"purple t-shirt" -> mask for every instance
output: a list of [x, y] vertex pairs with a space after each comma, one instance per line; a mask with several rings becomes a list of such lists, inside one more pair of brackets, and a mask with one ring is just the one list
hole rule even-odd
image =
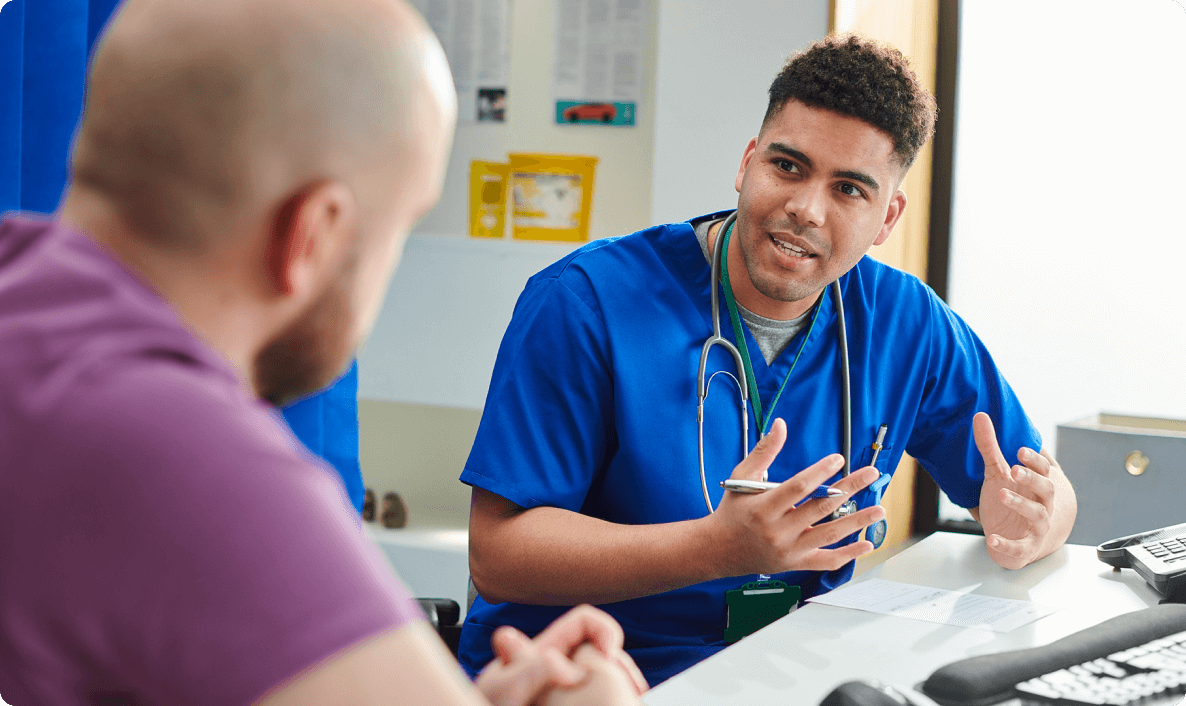
[[0, 696], [12, 706], [86, 704], [246, 704], [331, 654], [382, 631], [424, 617], [376, 548], [362, 534], [337, 475], [303, 450], [272, 408], [249, 394], [229, 364], [191, 334], [171, 307], [106, 251], [65, 224], [13, 219], [0, 223]]

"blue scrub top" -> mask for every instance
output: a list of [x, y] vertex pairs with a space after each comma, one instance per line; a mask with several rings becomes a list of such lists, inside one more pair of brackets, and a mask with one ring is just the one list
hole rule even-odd
[[[592, 242], [529, 279], [500, 348], [479, 430], [461, 480], [499, 495], [523, 507], [552, 506], [623, 524], [653, 524], [693, 519], [707, 515], [698, 475], [696, 384], [701, 345], [710, 334], [710, 270], [689, 222], [651, 228], [628, 236]], [[840, 282], [846, 313], [852, 387], [853, 469], [867, 465], [879, 425], [889, 427], [876, 467], [891, 475], [905, 450], [917, 459], [955, 503], [977, 507], [984, 466], [972, 437], [971, 418], [979, 410], [992, 415], [1002, 449], [1009, 455], [1022, 446], [1039, 449], [1042, 441], [978, 337], [927, 286], [914, 277], [865, 256]], [[788, 441], [769, 471], [770, 481], [782, 481], [842, 448], [841, 378], [837, 322], [831, 296], [822, 296], [815, 326], [802, 331], [769, 366], [758, 353], [752, 362], [764, 406], [773, 400], [805, 335], [802, 355], [774, 412], [788, 423]], [[724, 647], [725, 592], [757, 578], [751, 575], [702, 583], [657, 595], [601, 606], [623, 625], [628, 649], [653, 686]], [[705, 405], [705, 462], [709, 491], [715, 507], [724, 491], [719, 486], [742, 457], [737, 389], [721, 375], [711, 387]], [[459, 652], [462, 665], [472, 676], [492, 658], [489, 639], [494, 628], [508, 623], [533, 636], [566, 609], [508, 603], [491, 605], [479, 597], [467, 615]], [[803, 599], [830, 590], [851, 578], [853, 563], [833, 572], [789, 572], [775, 577], [802, 588]], [[714, 346], [707, 371], [735, 370], [731, 356]], [[734, 338], [726, 307], [720, 306], [724, 337]], [[748, 444], [752, 447], [757, 432], [751, 406]], [[855, 497], [862, 508], [875, 501], [866, 490]], [[746, 329], [748, 347], [756, 355], [758, 346]]]
[[346, 373], [328, 387], [281, 409], [282, 415], [296, 437], [314, 454], [322, 458], [337, 471], [344, 485], [350, 504], [361, 514], [365, 491], [359, 460], [359, 427], [357, 406], [358, 364], [355, 360]]

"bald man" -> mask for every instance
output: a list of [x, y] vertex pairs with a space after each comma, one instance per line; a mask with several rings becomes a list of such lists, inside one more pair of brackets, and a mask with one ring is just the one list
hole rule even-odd
[[366, 541], [334, 473], [307, 454], [278, 420], [274, 406], [323, 386], [339, 374], [371, 325], [411, 224], [437, 201], [455, 117], [455, 96], [442, 50], [415, 12], [392, 0], [130, 0], [115, 17], [92, 62], [85, 113], [73, 154], [73, 180], [55, 220], [10, 219], [0, 224], [0, 694], [14, 706], [98, 704], [499, 704], [636, 703], [641, 678], [622, 650], [622, 630], [604, 614], [586, 606], [565, 616], [534, 641], [508, 628], [495, 637], [498, 660], [471, 685], [372, 544]]

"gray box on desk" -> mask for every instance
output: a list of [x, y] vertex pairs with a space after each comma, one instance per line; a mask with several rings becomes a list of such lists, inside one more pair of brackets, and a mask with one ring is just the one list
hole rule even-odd
[[1186, 521], [1186, 421], [1104, 414], [1057, 426], [1057, 458], [1074, 486], [1078, 500], [1078, 516], [1069, 541], [1078, 544], [1097, 545], [1111, 539]]

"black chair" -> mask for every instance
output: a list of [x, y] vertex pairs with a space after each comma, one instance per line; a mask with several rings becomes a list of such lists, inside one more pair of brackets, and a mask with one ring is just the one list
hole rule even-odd
[[460, 615], [460, 606], [455, 600], [444, 598], [418, 598], [417, 600], [433, 628], [445, 643], [452, 655], [457, 656], [461, 627], [459, 623]]

